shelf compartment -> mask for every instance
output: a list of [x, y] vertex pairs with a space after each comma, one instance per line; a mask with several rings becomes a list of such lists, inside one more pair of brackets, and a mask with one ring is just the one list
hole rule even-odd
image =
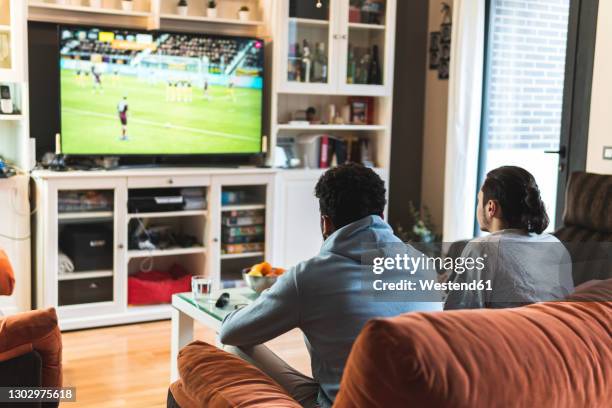
[[102, 271], [91, 271], [83, 272], [61, 273], [57, 276], [59, 281], [75, 280], [95, 278], [108, 277], [113, 277], [113, 271], [111, 270], [108, 271], [104, 270]]
[[258, 251], [260, 252], [251, 252], [232, 254], [222, 254], [221, 257], [222, 260], [233, 259], [248, 258], [261, 257], [265, 255], [266, 254], [262, 251]]
[[260, 26], [264, 24], [263, 21], [257, 20], [241, 21], [243, 20], [228, 18], [212, 18], [204, 16], [190, 16], [192, 15], [183, 16], [176, 14], [165, 13], [160, 15], [161, 20], [191, 21], [194, 22], [200, 22], [218, 24], [234, 25], [245, 26]]
[[207, 210], [185, 210], [183, 211], [155, 212], [151, 212], [135, 213], [128, 214], [128, 219], [143, 218], [169, 218], [178, 217], [201, 216], [207, 216]]
[[203, 246], [195, 246], [197, 247], [181, 248], [158, 249], [152, 250], [128, 250], [128, 256], [130, 259], [135, 258], [160, 257], [167, 256], [179, 255], [198, 254], [202, 254], [206, 252], [206, 248]]

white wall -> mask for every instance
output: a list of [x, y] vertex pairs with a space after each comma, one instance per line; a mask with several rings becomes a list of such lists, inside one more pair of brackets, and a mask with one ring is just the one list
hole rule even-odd
[[[445, 170], [446, 137], [448, 93], [449, 80], [439, 80], [437, 70], [429, 70], [429, 58], [427, 58], [427, 72], [425, 96], [425, 111], [424, 124], [422, 182], [422, 205], [428, 207], [431, 212], [432, 218], [438, 232], [441, 232], [443, 221], [444, 182]], [[439, 31], [442, 16], [440, 12], [443, 0], [429, 0], [429, 32]], [[452, 5], [452, 1], [446, 1]]]
[[612, 160], [603, 160], [603, 146], [612, 146], [612, 25], [612, 0], [599, 1], [598, 20], [592, 90], [591, 110], [587, 158], [587, 171], [606, 174], [612, 174]]

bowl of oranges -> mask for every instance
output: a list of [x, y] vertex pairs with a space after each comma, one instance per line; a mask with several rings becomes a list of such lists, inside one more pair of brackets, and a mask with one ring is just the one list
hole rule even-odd
[[242, 271], [244, 280], [247, 286], [259, 294], [260, 293], [269, 288], [276, 282], [277, 278], [285, 272], [285, 269], [281, 268], [274, 268], [269, 262], [264, 262], [251, 266], [251, 268], [247, 268]]

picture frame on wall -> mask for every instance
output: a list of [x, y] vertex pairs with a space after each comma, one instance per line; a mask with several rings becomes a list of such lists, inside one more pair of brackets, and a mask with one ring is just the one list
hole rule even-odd
[[449, 79], [451, 49], [452, 27], [452, 23], [441, 23], [440, 32], [440, 45], [439, 56], [438, 75], [438, 79], [445, 80]]
[[440, 42], [441, 32], [431, 32], [430, 35], [429, 58], [429, 68], [433, 70], [438, 69], [440, 61]]

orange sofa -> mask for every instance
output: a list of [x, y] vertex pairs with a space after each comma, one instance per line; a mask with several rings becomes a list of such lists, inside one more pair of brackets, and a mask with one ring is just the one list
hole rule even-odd
[[[513, 309], [448, 311], [435, 313], [412, 313], [389, 319], [375, 319], [367, 324], [353, 346], [334, 407], [467, 407], [607, 407], [612, 405], [612, 279], [579, 290], [566, 301], [543, 303]], [[193, 342], [180, 352], [178, 362], [181, 379], [170, 386], [167, 406], [184, 408], [201, 407], [215, 408], [244, 407], [300, 407], [282, 389], [263, 373], [240, 359], [203, 342]]]
[[[62, 350], [61, 335], [55, 310], [51, 309], [30, 311], [0, 318], [0, 387], [62, 387], [62, 382], [61, 352]], [[11, 295], [14, 285], [14, 275], [6, 254], [0, 249], [0, 295]], [[47, 403], [43, 406], [57, 406], [57, 403]], [[41, 406], [44, 404], [31, 404], [28, 406]]]

